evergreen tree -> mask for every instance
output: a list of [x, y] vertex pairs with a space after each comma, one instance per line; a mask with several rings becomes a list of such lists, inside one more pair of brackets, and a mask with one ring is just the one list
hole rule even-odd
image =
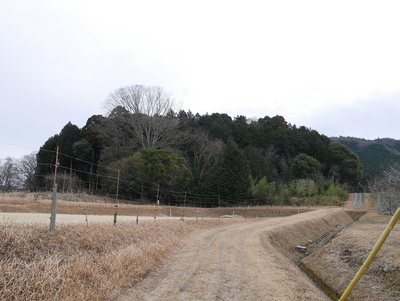
[[250, 147], [246, 147], [243, 151], [248, 161], [252, 177], [257, 180], [259, 180], [264, 177], [266, 177], [268, 181], [269, 180], [273, 177], [269, 169], [268, 164], [264, 156], [262, 156], [262, 151], [255, 148], [256, 147], [250, 146]]
[[79, 140], [81, 131], [78, 127], [70, 122], [68, 122], [61, 131], [59, 135], [58, 145], [60, 154], [59, 158], [59, 162], [60, 166], [69, 167], [71, 166], [71, 162], [73, 155], [74, 157], [73, 150], [73, 144]]
[[329, 166], [328, 164], [329, 177], [333, 180], [339, 180], [340, 183], [347, 183], [353, 187], [357, 186], [362, 177], [363, 173], [363, 168], [361, 163], [357, 154], [356, 154], [346, 146], [338, 142], [332, 142], [329, 147]]
[[232, 139], [228, 139], [224, 152], [222, 166], [222, 172], [218, 180], [217, 187], [218, 194], [224, 197], [235, 199], [244, 199], [247, 195], [248, 190], [250, 186], [250, 169], [247, 160], [245, 156], [238, 146]]
[[225, 143], [232, 135], [232, 129], [233, 125], [232, 118], [226, 114], [213, 113], [211, 116], [207, 114], [200, 117], [198, 121], [199, 126], [210, 133], [212, 137], [223, 140]]
[[[130, 193], [134, 191], [137, 194], [141, 194], [143, 184], [143, 189], [148, 197], [155, 191], [157, 184], [161, 188], [176, 190], [181, 190], [185, 188], [191, 174], [189, 169], [185, 166], [186, 163], [184, 158], [169, 150], [148, 147], [138, 151], [131, 156], [122, 159], [109, 165], [111, 172], [110, 177], [115, 179], [118, 169], [120, 172], [120, 191], [123, 193]], [[110, 183], [109, 190], [115, 193], [116, 183], [114, 180]]]
[[301, 154], [297, 156], [296, 156], [293, 161], [292, 163], [291, 170], [293, 177], [300, 179], [316, 179], [321, 172], [321, 164], [314, 158], [305, 154]]
[[51, 183], [46, 183], [45, 178], [46, 175], [54, 173], [54, 166], [56, 158], [56, 149], [59, 138], [58, 134], [49, 138], [39, 150], [36, 156], [37, 160], [37, 165], [36, 169], [35, 176], [38, 182], [38, 190], [45, 189], [51, 189], [51, 185], [46, 185]]

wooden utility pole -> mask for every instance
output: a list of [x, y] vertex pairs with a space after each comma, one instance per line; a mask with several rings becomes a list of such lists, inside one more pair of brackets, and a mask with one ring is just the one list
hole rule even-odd
[[57, 183], [56, 181], [57, 177], [58, 157], [59, 150], [59, 146], [57, 146], [56, 151], [56, 156], [54, 173], [53, 192], [52, 208], [51, 212], [50, 223], [50, 233], [54, 233], [55, 231], [56, 214], [57, 208]]

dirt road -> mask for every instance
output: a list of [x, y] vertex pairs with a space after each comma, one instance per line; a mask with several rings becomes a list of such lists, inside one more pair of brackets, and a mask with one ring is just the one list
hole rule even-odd
[[287, 217], [266, 219], [209, 230], [191, 236], [187, 243], [156, 270], [152, 272], [118, 301], [139, 300], [255, 300], [331, 300], [318, 289], [311, 280], [300, 271], [298, 267], [275, 249], [264, 236], [284, 225], [288, 225], [315, 218], [322, 217], [339, 209], [323, 209]]
[[354, 193], [353, 198], [353, 200], [351, 208], [359, 208], [364, 206], [364, 194], [362, 193]]
[[[16, 213], [0, 212], [0, 224], [28, 224], [32, 223], [41, 224], [50, 224], [50, 213]], [[107, 222], [113, 225], [114, 216], [110, 215], [89, 215], [86, 217], [85, 215], [67, 214], [57, 214], [56, 219], [56, 224], [68, 224], [72, 223], [81, 224], [100, 222]], [[124, 222], [126, 221], [136, 223], [136, 216], [129, 216], [119, 215], [116, 222]], [[149, 220], [154, 220], [154, 216], [140, 216], [138, 221]], [[157, 220], [166, 219], [181, 219], [178, 217], [170, 217], [164, 216], [162, 217], [157, 217]]]

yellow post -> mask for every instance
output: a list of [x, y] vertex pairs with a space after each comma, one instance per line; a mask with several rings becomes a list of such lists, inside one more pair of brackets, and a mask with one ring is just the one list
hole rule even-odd
[[348, 296], [351, 292], [360, 279], [367, 269], [372, 261], [373, 260], [393, 228], [399, 219], [400, 217], [400, 208], [398, 208], [393, 216], [390, 221], [388, 225], [384, 231], [374, 247], [362, 266], [354, 277], [353, 279], [339, 300], [340, 301], [345, 301]]

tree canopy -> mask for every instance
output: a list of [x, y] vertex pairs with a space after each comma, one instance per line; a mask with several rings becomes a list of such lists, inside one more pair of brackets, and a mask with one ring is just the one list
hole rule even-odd
[[[59, 169], [69, 174], [63, 181], [67, 182], [76, 176], [76, 189], [87, 190], [94, 193], [115, 193], [116, 171], [119, 170], [121, 175], [121, 189], [135, 197], [142, 194], [142, 189], [154, 190], [156, 186], [176, 191], [183, 190], [189, 193], [203, 195], [218, 195], [229, 202], [240, 199], [250, 199], [263, 194], [279, 194], [283, 199], [288, 200], [288, 196], [297, 192], [303, 195], [317, 194], [328, 189], [331, 184], [346, 186], [350, 189], [357, 186], [363, 174], [362, 164], [353, 150], [340, 143], [332, 143], [329, 138], [307, 127], [292, 125], [282, 116], [264, 117], [257, 120], [249, 119], [243, 115], [238, 115], [234, 118], [224, 113], [194, 114], [190, 111], [178, 110], [175, 102], [170, 95], [158, 87], [130, 86], [116, 90], [108, 96], [104, 104], [107, 110], [107, 116], [97, 115], [90, 116], [82, 130], [69, 122], [56, 134], [47, 140], [37, 154], [36, 178], [39, 179], [36, 189], [49, 188], [46, 180], [54, 171], [56, 145], [60, 147]], [[299, 183], [298, 188], [291, 188], [292, 181], [307, 180]]]
[[363, 168], [358, 156], [346, 146], [338, 142], [334, 142], [329, 145], [329, 154], [328, 169], [330, 176], [334, 179], [338, 179], [340, 183], [348, 183], [352, 186], [356, 186], [362, 178], [363, 172]]

